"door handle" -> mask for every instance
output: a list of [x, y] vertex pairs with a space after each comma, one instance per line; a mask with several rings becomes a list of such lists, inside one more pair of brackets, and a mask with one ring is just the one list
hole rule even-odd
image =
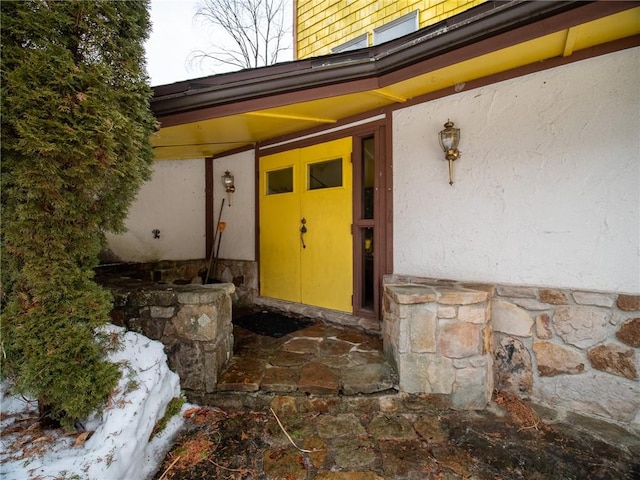
[[301, 220], [302, 227], [301, 225], [300, 232], [300, 238], [303, 249], [306, 249], [306, 246], [304, 240], [304, 234], [307, 233], [306, 220], [307, 219], [303, 218]]

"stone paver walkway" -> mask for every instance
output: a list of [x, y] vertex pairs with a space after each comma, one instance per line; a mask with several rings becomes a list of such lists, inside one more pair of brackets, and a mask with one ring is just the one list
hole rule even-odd
[[355, 330], [330, 326], [318, 322], [311, 326], [279, 338], [258, 335], [239, 327], [234, 328], [235, 343], [234, 357], [219, 379], [217, 387], [219, 391], [288, 393], [297, 392], [304, 394], [327, 395], [345, 395], [368, 394], [390, 390], [397, 384], [395, 374], [384, 358], [381, 338]]
[[395, 374], [385, 362], [380, 338], [359, 331], [330, 326], [319, 323], [278, 339], [254, 334], [237, 326], [234, 330], [236, 342], [234, 359], [219, 380], [218, 392], [210, 397], [214, 410], [225, 416], [214, 423], [212, 461], [203, 463], [173, 478], [245, 478], [271, 480], [420, 480], [427, 479], [466, 480], [548, 479], [552, 480], [613, 479], [628, 480], [640, 478], [640, 436], [617, 427], [573, 414], [560, 415], [548, 409], [535, 407], [541, 421], [534, 426], [521, 424], [502, 407], [492, 402], [485, 411], [457, 412], [446, 409], [436, 396], [417, 396], [397, 393]]

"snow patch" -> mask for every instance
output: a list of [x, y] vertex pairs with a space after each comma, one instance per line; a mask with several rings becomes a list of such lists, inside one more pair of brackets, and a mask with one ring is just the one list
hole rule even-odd
[[[153, 475], [171, 445], [172, 439], [183, 424], [182, 415], [175, 416], [162, 432], [149, 441], [153, 427], [164, 414], [166, 407], [172, 398], [180, 396], [179, 376], [169, 370], [162, 344], [134, 332], [129, 332], [120, 327], [110, 325], [104, 328], [106, 333], [119, 333], [124, 348], [110, 355], [109, 360], [120, 365], [123, 373], [115, 393], [110, 400], [102, 415], [89, 419], [86, 424], [87, 430], [94, 430], [93, 434], [82, 446], [73, 447], [73, 438], [56, 431], [54, 441], [44, 454], [17, 458], [11, 447], [15, 436], [8, 434], [0, 438], [0, 471], [2, 479], [17, 480], [44, 478], [61, 478], [113, 480], [146, 478]], [[36, 402], [6, 395], [7, 385], [0, 387], [0, 407], [3, 417], [0, 427], [4, 432], [20, 416], [38, 415]], [[181, 414], [192, 405], [184, 404]]]

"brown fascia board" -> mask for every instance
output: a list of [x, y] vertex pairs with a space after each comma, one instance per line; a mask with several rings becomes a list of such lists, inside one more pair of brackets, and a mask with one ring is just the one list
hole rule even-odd
[[[486, 2], [465, 12], [396, 40], [381, 45], [358, 50], [207, 77], [163, 86], [155, 87], [150, 107], [157, 118], [206, 109], [210, 112], [212, 108], [235, 103], [241, 113], [240, 103], [251, 100], [369, 79], [378, 79], [421, 62], [451, 53], [450, 63], [461, 60], [454, 52], [470, 45], [478, 44], [485, 40], [498, 39], [502, 34], [524, 28], [525, 32], [514, 35], [513, 41], [522, 41], [638, 6], [640, 2], [520, 1]], [[490, 42], [483, 42], [495, 49], [509, 45], [494, 45]]]

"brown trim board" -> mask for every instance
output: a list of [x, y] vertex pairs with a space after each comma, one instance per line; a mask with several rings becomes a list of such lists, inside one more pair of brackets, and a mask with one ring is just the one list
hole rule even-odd
[[234, 148], [235, 149], [225, 151], [224, 153], [216, 154], [209, 158], [215, 159], [227, 157], [231, 155], [232, 155], [249, 151], [255, 149], [255, 145], [253, 141], [250, 145]]
[[209, 258], [213, 248], [214, 226], [214, 220], [213, 216], [214, 214], [213, 201], [214, 194], [213, 175], [213, 157], [204, 158], [205, 168], [205, 252], [205, 258]]

